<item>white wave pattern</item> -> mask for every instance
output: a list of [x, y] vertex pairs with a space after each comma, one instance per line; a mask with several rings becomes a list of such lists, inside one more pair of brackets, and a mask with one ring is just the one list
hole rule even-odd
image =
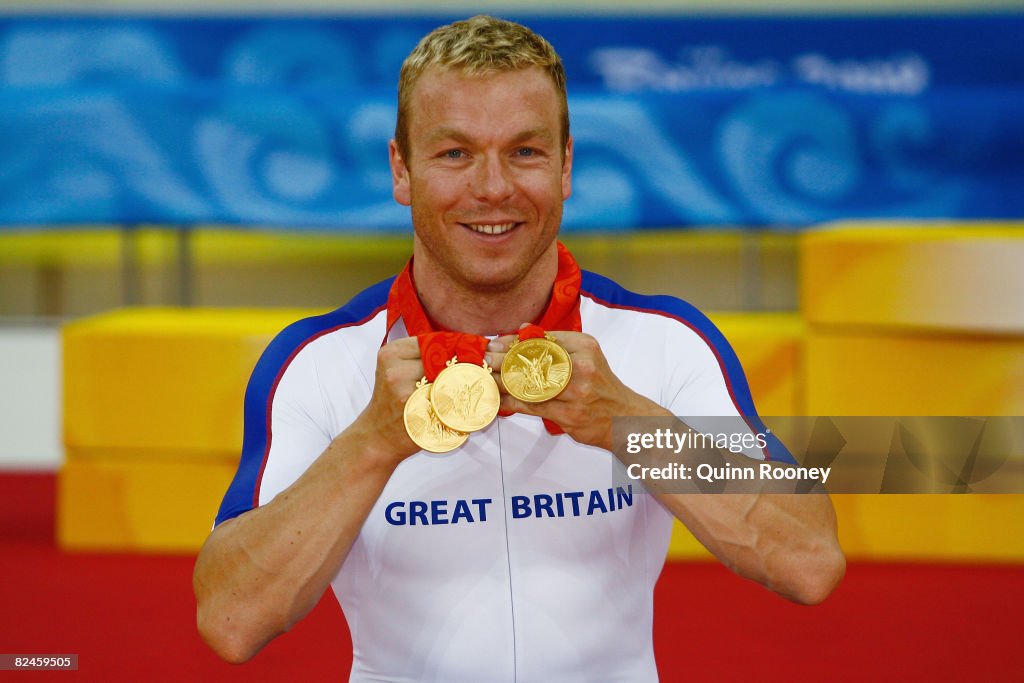
[[357, 81], [356, 67], [358, 63], [352, 45], [341, 36], [324, 29], [302, 26], [273, 26], [253, 29], [230, 47], [225, 56], [223, 70], [229, 81], [254, 85], [279, 85], [330, 88], [348, 88]]
[[[348, 116], [338, 120], [302, 106], [298, 100], [272, 98], [255, 107], [251, 97], [222, 105], [220, 110], [203, 118], [195, 127], [194, 152], [203, 174], [226, 213], [242, 221], [312, 227], [339, 226], [383, 229], [407, 226], [408, 210], [390, 200], [390, 184], [385, 188], [377, 177], [372, 190], [366, 186], [366, 178], [360, 165], [342, 163], [330, 130], [336, 126], [349, 133], [351, 147], [380, 150], [381, 158], [385, 158], [389, 130], [366, 121], [381, 117], [384, 108], [379, 104], [355, 108]], [[377, 163], [377, 168], [386, 169], [386, 164]]]
[[[680, 148], [654, 120], [647, 109], [640, 104], [626, 99], [583, 98], [572, 101], [572, 129], [575, 141], [586, 148], [588, 154], [612, 154], [626, 163], [626, 176], [609, 163], [603, 170], [604, 175], [614, 172], [619, 179], [633, 179], [634, 187], [631, 192], [618, 191], [602, 199], [599, 189], [581, 187], [581, 192], [596, 203], [588, 207], [588, 212], [616, 211], [614, 204], [627, 196], [637, 198], [643, 193], [640, 185], [646, 185], [661, 199], [673, 208], [683, 223], [726, 223], [734, 221], [738, 215], [728, 199], [722, 197], [699, 173]], [[630, 208], [630, 215], [639, 216], [641, 207]]]
[[[225, 80], [241, 85], [209, 95], [192, 88], [180, 57], [157, 30], [138, 25], [72, 27], [33, 25], [13, 28], [0, 37], [0, 82], [10, 87], [0, 95], [4, 154], [0, 160], [0, 200], [26, 220], [106, 220], [132, 215], [152, 216], [152, 220], [213, 220], [297, 226], [391, 229], [409, 226], [408, 209], [393, 202], [385, 150], [395, 122], [391, 99], [360, 93], [357, 105], [349, 101], [362, 69], [375, 69], [360, 59], [350, 35], [303, 22], [253, 28], [227, 47], [219, 67]], [[906, 100], [872, 108], [866, 121], [817, 92], [772, 90], [743, 97], [721, 118], [709, 158], [701, 142], [671, 129], [687, 125], [687, 112], [628, 96], [573, 97], [571, 104], [576, 145], [574, 199], [566, 206], [566, 224], [572, 228], [640, 225], [650, 218], [645, 203], [663, 204], [656, 213], [676, 224], [725, 224], [756, 221], [799, 225], [847, 214], [953, 215], [971, 188], [935, 165], [937, 142], [928, 108]], [[158, 106], [129, 87], [138, 84], [172, 85], [158, 91], [166, 100]], [[388, 51], [412, 39], [397, 32], [387, 40]], [[48, 87], [109, 84], [103, 93], [91, 88]], [[868, 196], [879, 187], [887, 199]], [[859, 195], [864, 209], [851, 208]]]
[[[967, 191], [953, 180], [938, 173], [931, 162], [916, 161], [913, 153], [925, 151], [924, 159], [935, 157], [927, 148], [936, 145], [928, 112], [915, 104], [900, 102], [872, 110], [872, 118], [859, 124], [866, 134], [858, 135], [858, 124], [851, 114], [818, 95], [809, 93], [775, 93], [755, 97], [731, 110], [720, 126], [718, 149], [723, 168], [735, 186], [737, 200], [747, 203], [761, 220], [783, 224], [802, 224], [845, 216], [915, 216], [956, 215]], [[865, 196], [865, 186], [883, 187], [893, 197], [850, 206], [851, 198]]]
[[764, 219], [781, 222], [809, 223], [831, 213], [824, 209], [828, 204], [845, 199], [855, 187], [862, 172], [853, 123], [847, 114], [817, 95], [805, 92], [754, 97], [729, 112], [719, 129], [718, 148], [723, 167], [737, 189], [739, 198], [747, 203]]
[[4, 122], [10, 136], [0, 167], [0, 198], [24, 220], [95, 220], [120, 219], [126, 206], [144, 207], [155, 216], [187, 218], [208, 215], [209, 204], [177, 174], [149, 133], [117, 98], [109, 95], [78, 95], [25, 107]]
[[934, 157], [933, 148], [945, 144], [937, 135], [928, 112], [918, 105], [909, 103], [898, 103], [882, 109], [868, 134], [874, 152], [878, 157], [881, 174], [888, 184], [908, 194], [910, 199], [898, 207], [898, 214], [909, 216], [932, 216], [957, 215], [968, 191], [966, 187], [949, 176], [945, 176], [937, 169], [934, 160], [923, 163], [922, 158]]
[[183, 71], [175, 53], [156, 32], [142, 28], [126, 27], [92, 28], [26, 28], [11, 30], [0, 47], [0, 81], [12, 86], [54, 86], [98, 80], [160, 84], [174, 84], [184, 81]]

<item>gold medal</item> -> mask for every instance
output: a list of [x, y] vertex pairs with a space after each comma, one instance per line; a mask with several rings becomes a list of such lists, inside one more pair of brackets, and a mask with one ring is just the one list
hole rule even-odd
[[517, 337], [506, 354], [501, 369], [501, 377], [507, 391], [517, 399], [530, 403], [538, 403], [552, 399], [562, 392], [569, 383], [572, 373], [572, 364], [568, 352], [549, 335], [545, 334], [545, 338], [534, 338], [520, 341]]
[[490, 369], [485, 360], [482, 366], [459, 362], [454, 356], [437, 376], [430, 394], [430, 401], [438, 418], [448, 427], [459, 432], [473, 432], [484, 428], [494, 420], [498, 412], [500, 401], [500, 394]]
[[404, 422], [408, 435], [421, 449], [435, 453], [446, 453], [462, 445], [468, 439], [468, 434], [451, 429], [439, 420], [431, 404], [432, 385], [424, 378], [416, 383], [416, 389], [406, 402], [404, 409]]

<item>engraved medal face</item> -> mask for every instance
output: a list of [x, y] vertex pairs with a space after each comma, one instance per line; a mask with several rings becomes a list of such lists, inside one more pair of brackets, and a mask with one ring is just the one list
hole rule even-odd
[[468, 434], [451, 429], [438, 419], [430, 401], [433, 385], [422, 380], [417, 383], [417, 388], [407, 401], [404, 408], [404, 422], [408, 435], [421, 449], [435, 453], [446, 453], [462, 445], [468, 439]]
[[500, 402], [500, 396], [496, 381], [492, 377], [490, 369], [477, 365], [449, 361], [448, 366], [438, 374], [430, 394], [430, 401], [439, 419], [451, 429], [462, 432], [471, 432], [479, 430], [490, 424], [496, 417]]
[[535, 338], [515, 342], [506, 354], [501, 369], [502, 380], [507, 390], [511, 395], [524, 402], [537, 403], [552, 399], [564, 390], [571, 378], [572, 364], [568, 354], [558, 343], [548, 338]]

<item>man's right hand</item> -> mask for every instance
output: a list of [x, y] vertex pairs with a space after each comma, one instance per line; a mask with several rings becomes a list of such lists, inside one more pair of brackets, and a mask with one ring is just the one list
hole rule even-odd
[[355, 421], [353, 425], [375, 444], [372, 452], [393, 454], [396, 463], [421, 450], [408, 435], [404, 421], [404, 409], [406, 402], [416, 388], [416, 384], [424, 375], [418, 340], [413, 336], [385, 343], [378, 352], [373, 394], [367, 406]]

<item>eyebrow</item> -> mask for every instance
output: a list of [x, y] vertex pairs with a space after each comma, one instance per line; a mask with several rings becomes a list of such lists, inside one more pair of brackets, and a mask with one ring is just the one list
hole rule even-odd
[[549, 143], [554, 141], [554, 137], [550, 131], [546, 128], [541, 127], [527, 130], [521, 132], [514, 137], [513, 143], [518, 143], [533, 139], [540, 139]]
[[[464, 144], [469, 144], [473, 141], [467, 134], [460, 130], [452, 127], [445, 126], [437, 129], [430, 134], [427, 139], [427, 143], [432, 145], [443, 140], [452, 140]], [[544, 127], [538, 127], [521, 131], [513, 137], [511, 144], [518, 144], [531, 139], [539, 139], [549, 143], [553, 142], [554, 137], [550, 131]]]

